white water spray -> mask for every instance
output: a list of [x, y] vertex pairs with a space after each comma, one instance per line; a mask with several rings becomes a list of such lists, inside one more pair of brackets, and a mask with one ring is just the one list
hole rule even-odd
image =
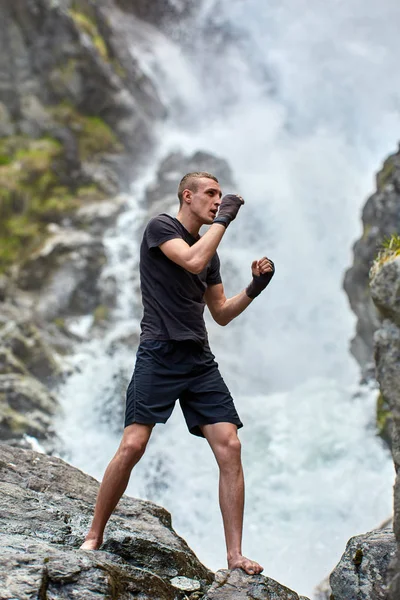
[[[359, 372], [347, 349], [356, 324], [340, 285], [351, 258], [351, 245], [360, 233], [359, 213], [363, 200], [372, 187], [372, 175], [386, 154], [396, 148], [400, 85], [393, 77], [400, 48], [397, 27], [400, 22], [400, 9], [395, 2], [336, 2], [329, 11], [318, 1], [304, 2], [223, 1], [205, 3], [200, 19], [184, 32], [185, 50], [158, 33], [142, 58], [161, 86], [160, 94], [170, 105], [171, 117], [161, 130], [158, 154], [151, 169], [133, 189], [130, 208], [106, 239], [109, 252], [108, 272], [115, 273], [120, 287], [116, 327], [106, 339], [85, 344], [73, 361], [81, 370], [70, 378], [62, 392], [65, 416], [58, 428], [73, 463], [99, 478], [117, 446], [121, 430], [122, 395], [133, 368], [135, 348], [109, 353], [111, 341], [122, 333], [137, 332], [139, 315], [131, 292], [137, 284], [137, 244], [143, 213], [138, 204], [146, 184], [153, 178], [158, 158], [174, 148], [188, 153], [203, 148], [228, 160], [246, 204], [220, 246], [224, 285], [229, 293], [237, 292], [249, 281], [251, 260], [267, 254], [275, 261], [277, 272], [272, 284], [235, 323], [222, 330], [209, 323], [211, 344], [246, 426], [241, 432], [247, 487], [244, 551], [265, 565], [265, 574], [310, 597], [314, 586], [335, 566], [349, 537], [375, 527], [391, 513], [392, 462], [373, 431], [375, 390], [358, 390]], [[223, 535], [217, 500], [217, 470], [206, 443], [187, 434], [178, 408], [167, 425], [156, 427], [146, 455], [136, 469], [128, 492], [160, 503], [172, 512], [174, 526], [212, 570], [225, 566]], [[233, 263], [238, 273], [236, 281], [224, 276], [224, 264]]]

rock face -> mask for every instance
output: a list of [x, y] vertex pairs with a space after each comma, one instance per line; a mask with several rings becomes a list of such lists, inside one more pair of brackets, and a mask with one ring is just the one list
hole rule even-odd
[[128, 186], [153, 144], [154, 125], [167, 114], [153, 82], [140, 67], [139, 44], [132, 43], [139, 34], [146, 40], [150, 49], [154, 28], [142, 22], [132, 13], [126, 14], [111, 0], [18, 0], [0, 3], [0, 272], [37, 249], [48, 234], [47, 224], [68, 225], [75, 211], [87, 203], [109, 198]]
[[389, 598], [393, 600], [400, 598], [400, 480], [399, 472], [400, 462], [400, 309], [398, 292], [400, 285], [400, 258], [393, 252], [374, 269], [371, 281], [371, 295], [383, 319], [380, 327], [375, 334], [375, 356], [378, 380], [382, 396], [389, 409], [392, 425], [392, 452], [397, 475], [394, 491], [394, 530], [398, 550], [397, 557], [392, 561], [390, 569], [391, 577]]
[[230, 570], [221, 570], [216, 573], [215, 577], [215, 581], [202, 600], [245, 600], [249, 599], [256, 600], [266, 599], [277, 600], [307, 600], [305, 597], [301, 596], [271, 579], [262, 575], [250, 576], [240, 570], [228, 571]]
[[87, 600], [103, 598], [121, 600], [176, 600], [270, 598], [276, 600], [300, 600], [297, 594], [265, 576], [250, 577], [239, 571], [221, 571], [212, 587], [213, 574], [201, 564], [185, 542], [172, 529], [170, 515], [164, 509], [149, 502], [123, 497], [107, 526], [105, 542], [100, 551], [78, 551], [89, 525], [99, 484], [93, 479], [59, 459], [41, 454], [0, 445], [0, 542], [2, 549], [0, 568], [0, 598], [27, 600], [34, 598], [73, 598]]
[[374, 371], [373, 354], [374, 350], [373, 335], [380, 325], [380, 320], [369, 290], [369, 270], [384, 238], [400, 231], [400, 151], [387, 159], [377, 177], [377, 191], [368, 200], [362, 212], [363, 236], [354, 244], [354, 264], [347, 272], [344, 281], [344, 288], [348, 295], [351, 307], [358, 318], [356, 334], [351, 344], [351, 351], [363, 369], [365, 378], [374, 377]]
[[331, 600], [387, 600], [388, 594], [388, 575], [389, 565], [396, 552], [396, 543], [392, 529], [387, 528], [351, 538], [348, 543], [345, 551], [338, 565], [330, 576]]

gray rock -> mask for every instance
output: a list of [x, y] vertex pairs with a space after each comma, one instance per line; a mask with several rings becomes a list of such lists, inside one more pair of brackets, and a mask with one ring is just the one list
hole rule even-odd
[[271, 600], [300, 600], [298, 594], [270, 578], [262, 575], [248, 575], [240, 569], [236, 569], [232, 571], [226, 570], [219, 570], [215, 575], [215, 581], [202, 600], [244, 600], [249, 600], [247, 599], [260, 600], [266, 599]]
[[85, 225], [91, 234], [96, 235], [102, 234], [104, 230], [114, 224], [119, 214], [124, 211], [127, 205], [127, 198], [121, 195], [110, 199], [98, 202], [92, 202], [86, 203], [80, 208], [76, 212], [73, 217], [73, 222], [79, 226]]
[[31, 447], [31, 444], [27, 442], [26, 435], [39, 440], [48, 450], [53, 449], [56, 437], [52, 424], [52, 418], [58, 407], [56, 399], [38, 380], [29, 376], [14, 373], [0, 375], [0, 438], [16, 445]]
[[19, 365], [17, 371], [9, 371], [12, 372], [28, 372], [42, 382], [48, 384], [54, 383], [61, 376], [61, 368], [53, 350], [43, 339], [36, 325], [30, 321], [23, 320], [18, 322], [10, 320], [2, 326], [0, 318], [0, 348], [10, 352], [14, 358], [12, 362], [10, 355], [3, 355], [9, 357], [8, 364], [23, 365], [23, 371]]
[[387, 159], [377, 177], [377, 191], [368, 199], [362, 213], [363, 235], [354, 245], [354, 261], [352, 266], [346, 273], [344, 280], [344, 288], [349, 298], [351, 308], [358, 318], [355, 337], [351, 344], [351, 351], [363, 369], [364, 377], [369, 378], [374, 377], [373, 354], [374, 350], [373, 335], [380, 325], [379, 314], [371, 298], [369, 286], [369, 272], [375, 257], [384, 238], [400, 231], [400, 151]]
[[400, 256], [389, 259], [385, 262], [377, 269], [376, 273], [372, 278], [370, 282], [370, 290], [372, 299], [379, 310], [383, 318], [389, 318], [400, 327]]
[[339, 563], [330, 576], [330, 583], [334, 600], [387, 600], [388, 590], [388, 574], [389, 564], [396, 552], [396, 543], [392, 529], [384, 529], [351, 538]]
[[184, 577], [198, 581], [204, 592], [212, 580], [211, 573], [200, 563], [187, 545], [172, 529], [170, 515], [162, 508], [151, 503], [126, 497], [121, 500], [106, 529], [105, 543], [100, 551], [85, 552], [77, 550], [85, 535], [91, 518], [98, 487], [95, 480], [57, 458], [0, 445], [0, 531], [2, 551], [0, 570], [0, 597], [26, 599], [36, 597], [57, 598], [99, 598], [114, 598], [127, 599], [135, 597], [146, 599], [173, 600], [184, 597], [169, 583], [172, 577]]
[[48, 239], [43, 247], [29, 258], [21, 267], [17, 280], [18, 286], [24, 290], [37, 293], [30, 295], [35, 305], [31, 308], [38, 317], [49, 320], [62, 316], [73, 314], [85, 314], [91, 312], [99, 303], [100, 292], [97, 286], [97, 282], [106, 259], [104, 247], [100, 239], [92, 236], [88, 232], [58, 228], [56, 232]]

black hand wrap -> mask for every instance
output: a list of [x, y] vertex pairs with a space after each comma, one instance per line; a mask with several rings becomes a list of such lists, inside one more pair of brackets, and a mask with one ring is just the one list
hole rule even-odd
[[235, 219], [240, 208], [244, 202], [239, 196], [232, 194], [228, 194], [223, 197], [221, 203], [217, 217], [214, 219], [214, 223], [220, 223], [227, 227], [231, 221]]
[[254, 275], [251, 282], [245, 290], [248, 297], [252, 299], [256, 298], [269, 284], [275, 272], [275, 268], [274, 264], [272, 260], [268, 259], [272, 266], [272, 271], [267, 272], [258, 276]]

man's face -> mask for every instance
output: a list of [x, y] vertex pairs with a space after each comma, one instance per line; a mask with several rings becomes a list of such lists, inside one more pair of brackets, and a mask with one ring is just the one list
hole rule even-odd
[[191, 212], [195, 214], [203, 224], [212, 224], [213, 221], [217, 213], [221, 200], [222, 192], [219, 184], [214, 180], [206, 178], [201, 178], [196, 180], [197, 186], [197, 192], [191, 192], [191, 203], [190, 201]]

